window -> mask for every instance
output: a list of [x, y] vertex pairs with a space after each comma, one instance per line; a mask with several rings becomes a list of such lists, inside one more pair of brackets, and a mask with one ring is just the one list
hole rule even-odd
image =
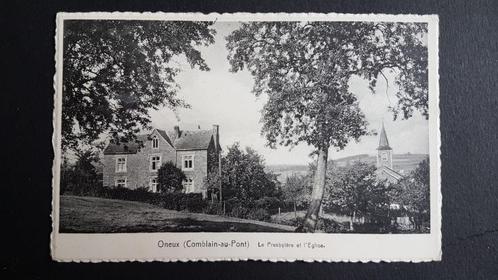
[[182, 165], [182, 169], [185, 170], [192, 170], [194, 167], [194, 156], [192, 155], [183, 155], [182, 160], [183, 164]]
[[156, 148], [154, 149], [158, 148], [158, 140], [157, 136], [154, 136], [152, 140], [152, 148]]
[[117, 180], [116, 178], [115, 185], [115, 186], [120, 187], [126, 187], [127, 185], [127, 178], [118, 178]]
[[183, 181], [184, 192], [187, 193], [188, 193], [194, 192], [194, 180], [191, 178], [187, 178], [187, 179]]
[[116, 159], [116, 172], [126, 172], [126, 157], [119, 157], [117, 158]]
[[155, 155], [150, 157], [150, 170], [152, 171], [156, 171], [160, 168], [161, 162], [161, 157], [159, 155]]
[[383, 161], [387, 161], [388, 160], [388, 156], [387, 153], [383, 153], [381, 154], [381, 158]]
[[150, 179], [149, 186], [152, 192], [154, 192], [154, 193], [158, 191], [157, 186], [158, 188], [158, 181], [157, 177], [154, 177]]

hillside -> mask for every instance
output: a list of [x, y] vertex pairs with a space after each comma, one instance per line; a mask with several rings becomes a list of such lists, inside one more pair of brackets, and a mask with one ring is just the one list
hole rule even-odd
[[298, 175], [306, 175], [309, 169], [309, 165], [270, 165], [266, 166], [267, 170], [272, 172], [278, 175], [278, 179], [281, 183], [285, 183], [288, 177], [292, 176], [293, 174]]
[[153, 205], [139, 202], [91, 197], [67, 196], [63, 194], [60, 198], [60, 233], [121, 233], [144, 232], [290, 232], [294, 231], [294, 227], [266, 222], [230, 217], [164, 209]]
[[[408, 153], [406, 154], [393, 154], [393, 168], [403, 174], [408, 174], [416, 168], [420, 162], [427, 158], [429, 156], [426, 154], [412, 154]], [[370, 164], [376, 164], [376, 156], [372, 155], [362, 154], [353, 156], [341, 158], [333, 161], [337, 166], [345, 167], [357, 161], [364, 162]]]
[[[393, 168], [403, 174], [408, 174], [416, 168], [419, 163], [429, 156], [426, 154], [414, 154], [409, 153], [405, 154], [393, 154]], [[308, 172], [309, 166], [307, 165], [270, 165], [266, 168], [278, 175], [278, 179], [283, 183], [285, 182], [287, 177], [291, 176], [292, 174], [303, 175]], [[363, 162], [375, 165], [376, 163], [376, 155], [360, 154], [358, 155], [350, 156], [337, 159], [332, 161], [335, 165], [343, 167], [350, 165], [357, 161]]]

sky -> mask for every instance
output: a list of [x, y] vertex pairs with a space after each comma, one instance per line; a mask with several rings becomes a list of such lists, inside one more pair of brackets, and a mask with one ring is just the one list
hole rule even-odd
[[[180, 59], [177, 63], [181, 65], [182, 72], [178, 75], [176, 80], [180, 86], [178, 97], [183, 99], [191, 105], [191, 109], [179, 109], [176, 113], [165, 107], [151, 113], [152, 127], [169, 130], [175, 125], [179, 125], [181, 129], [189, 130], [202, 129], [211, 129], [213, 124], [218, 124], [220, 128], [220, 142], [224, 150], [235, 142], [239, 142], [242, 147], [249, 146], [265, 157], [266, 164], [307, 164], [313, 160], [309, 155], [314, 149], [303, 143], [290, 150], [289, 147], [279, 146], [274, 150], [266, 146], [265, 138], [261, 134], [261, 110], [265, 102], [265, 96], [257, 97], [251, 92], [254, 82], [252, 77], [248, 71], [233, 73], [229, 71], [230, 66], [227, 59], [228, 51], [225, 46], [226, 42], [225, 37], [239, 25], [234, 22], [218, 22], [213, 25], [216, 30], [215, 43], [207, 47], [200, 48], [203, 57], [211, 70], [203, 71], [192, 69]], [[350, 83], [350, 91], [358, 97], [360, 108], [364, 113], [369, 124], [369, 129], [380, 130], [383, 120], [390, 144], [395, 154], [404, 153], [428, 153], [428, 121], [417, 112], [408, 120], [393, 120], [392, 115], [387, 109], [390, 104], [395, 105], [395, 90], [392, 80], [395, 74], [388, 74], [389, 87], [384, 79], [379, 79], [376, 88], [376, 95], [372, 94], [368, 87], [368, 82], [359, 78], [351, 78]], [[375, 154], [378, 143], [378, 136], [363, 136], [358, 143], [352, 141], [344, 150], [338, 151], [333, 148], [329, 149], [329, 160], [359, 154]]]

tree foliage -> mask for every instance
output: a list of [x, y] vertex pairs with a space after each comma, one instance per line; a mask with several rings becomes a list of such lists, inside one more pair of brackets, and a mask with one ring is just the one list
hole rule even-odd
[[295, 208], [309, 204], [311, 197], [310, 198], [311, 192], [311, 181], [309, 176], [304, 175], [292, 174], [291, 176], [287, 177], [286, 182], [282, 188], [282, 193], [284, 199], [293, 203]]
[[387, 216], [387, 212], [390, 202], [390, 187], [385, 182], [377, 180], [376, 171], [376, 166], [361, 162], [357, 162], [348, 167], [338, 167], [330, 168], [327, 183], [326, 192], [326, 197], [324, 205], [326, 209], [346, 214], [350, 216], [360, 215], [369, 217], [382, 216]]
[[352, 140], [357, 140], [367, 133], [367, 123], [364, 115], [359, 108], [356, 96], [349, 91], [349, 81], [355, 75], [369, 80], [370, 88], [373, 93], [378, 77], [383, 76], [386, 69], [395, 69], [398, 73], [395, 81], [398, 87], [398, 104], [392, 108], [395, 119], [401, 111], [404, 118], [409, 118], [416, 109], [428, 118], [427, 59], [427, 50], [424, 40], [428, 25], [422, 23], [348, 22], [252, 22], [244, 23], [227, 37], [228, 58], [231, 65], [231, 71], [235, 72], [247, 69], [255, 79], [253, 90], [256, 96], [264, 94], [269, 98], [262, 111], [262, 132], [266, 137], [269, 147], [278, 145], [293, 146], [303, 142], [316, 148], [317, 158], [317, 169], [313, 184], [312, 199], [302, 227], [298, 227], [298, 231], [313, 231], [316, 226], [324, 190], [329, 146], [341, 150]]
[[[265, 170], [264, 159], [254, 150], [248, 147], [244, 150], [240, 148], [239, 144], [236, 143], [229, 147], [226, 155], [222, 156], [221, 162], [222, 170], [221, 175], [223, 194], [223, 200], [236, 199], [246, 204], [253, 202], [266, 196], [274, 196], [278, 194], [278, 182], [275, 174]], [[207, 179], [208, 189], [216, 192], [219, 187], [219, 181], [220, 179], [216, 171]]]
[[166, 162], [159, 168], [157, 176], [158, 182], [158, 189], [162, 192], [178, 192], [182, 190], [183, 186], [182, 184], [186, 177], [182, 170], [175, 166], [175, 164], [171, 162]]
[[231, 71], [249, 70], [255, 79], [255, 84], [253, 90], [256, 95], [267, 94], [269, 98], [262, 112], [263, 131], [271, 147], [276, 144], [293, 145], [302, 142], [318, 147], [332, 147], [342, 148], [352, 139], [357, 139], [366, 132], [366, 122], [358, 107], [356, 98], [349, 90], [348, 82], [353, 75], [367, 78], [373, 91], [377, 80], [386, 69], [395, 69], [399, 72], [395, 80], [399, 87], [397, 94], [400, 103], [392, 110], [396, 112], [402, 111], [405, 118], [411, 117], [414, 107], [427, 116], [427, 51], [423, 41], [423, 34], [427, 28], [425, 24], [413, 23], [325, 22], [256, 22], [246, 23], [227, 37]]
[[418, 214], [429, 213], [430, 211], [430, 168], [429, 159], [422, 161], [412, 173], [399, 182], [396, 186], [395, 200], [399, 203]]
[[181, 68], [171, 63], [172, 59], [184, 57], [192, 67], [197, 67], [201, 70], [210, 70], [196, 47], [214, 43], [214, 30], [210, 28], [212, 22], [166, 21], [80, 20], [66, 20], [64, 23], [63, 61], [62, 144], [64, 149], [69, 148], [76, 149], [80, 143], [89, 144], [98, 139], [101, 133], [109, 132], [115, 142], [132, 140], [137, 132], [142, 128], [149, 128], [150, 123], [148, 110], [165, 106], [172, 109], [188, 105], [176, 96], [178, 87], [175, 82], [175, 78]]
[[102, 187], [102, 175], [98, 173], [97, 167], [100, 162], [98, 155], [95, 151], [89, 150], [84, 150], [76, 152], [75, 156], [77, 158], [73, 165], [66, 160], [64, 160], [61, 168], [61, 193], [69, 192], [73, 194], [88, 194], [93, 192]]

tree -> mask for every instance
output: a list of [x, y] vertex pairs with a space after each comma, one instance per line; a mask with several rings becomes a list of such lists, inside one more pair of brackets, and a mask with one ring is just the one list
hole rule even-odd
[[349, 215], [351, 219], [350, 229], [354, 231], [354, 219], [360, 215], [371, 218], [381, 217], [388, 218], [389, 200], [389, 192], [390, 188], [384, 182], [377, 180], [376, 171], [376, 166], [361, 162], [356, 162], [348, 167], [339, 167], [328, 169], [329, 174], [327, 182], [327, 194], [324, 205], [328, 209], [337, 211]]
[[[224, 200], [235, 199], [246, 205], [251, 205], [254, 201], [262, 198], [266, 196], [276, 196], [278, 193], [278, 181], [275, 174], [266, 171], [263, 157], [254, 150], [248, 147], [244, 150], [240, 148], [239, 144], [235, 143], [230, 147], [228, 147], [228, 152], [221, 160], [222, 164], [221, 177], [223, 189], [223, 194]], [[219, 176], [217, 172], [213, 172], [206, 181], [209, 190], [216, 191], [219, 189]]]
[[161, 192], [177, 192], [182, 190], [183, 186], [182, 184], [186, 177], [182, 170], [176, 167], [174, 163], [170, 162], [166, 162], [159, 168], [157, 177], [158, 183], [158, 187]]
[[102, 184], [101, 179], [101, 175], [99, 176], [96, 166], [100, 161], [97, 153], [92, 150], [77, 151], [75, 155], [77, 159], [74, 164], [70, 164], [65, 159], [61, 167], [61, 192], [69, 191], [74, 194], [78, 195], [87, 194], [95, 194], [98, 188], [100, 188]]
[[174, 80], [181, 68], [174, 66], [169, 62], [174, 58], [183, 56], [192, 67], [197, 67], [201, 70], [210, 70], [196, 47], [213, 43], [215, 31], [210, 28], [212, 22], [111, 20], [64, 20], [62, 122], [62, 148], [76, 149], [82, 144], [89, 144], [98, 139], [102, 133], [109, 133], [115, 142], [135, 140], [135, 134], [141, 129], [150, 128], [149, 109], [156, 109], [163, 105], [172, 109], [188, 105], [176, 96], [178, 87]]
[[412, 173], [396, 184], [396, 194], [394, 199], [402, 205], [408, 208], [414, 217], [415, 229], [420, 230], [422, 221], [429, 218], [430, 208], [430, 168], [429, 159], [422, 161]]
[[227, 37], [228, 58], [231, 64], [231, 71], [235, 72], [247, 69], [255, 79], [253, 90], [256, 96], [266, 94], [269, 98], [262, 111], [262, 132], [266, 137], [269, 146], [274, 147], [278, 144], [291, 147], [303, 142], [314, 147], [317, 160], [311, 202], [303, 224], [298, 230], [303, 231], [314, 231], [317, 221], [324, 190], [329, 147], [342, 150], [351, 140], [357, 140], [367, 133], [367, 123], [355, 97], [349, 90], [348, 82], [352, 76], [359, 76], [367, 79], [374, 93], [377, 77], [385, 76], [383, 72], [387, 69], [396, 69], [398, 75], [395, 80], [399, 89], [397, 95], [399, 103], [392, 109], [396, 116], [401, 110], [405, 118], [410, 117], [415, 108], [427, 117], [427, 51], [423, 41], [427, 26], [422, 23], [325, 22], [252, 22], [243, 24]]
[[297, 207], [307, 203], [310, 201], [311, 188], [307, 187], [310, 186], [308, 177], [302, 175], [292, 174], [291, 176], [287, 177], [285, 185], [282, 191], [284, 199], [293, 203], [295, 217], [297, 220]]

